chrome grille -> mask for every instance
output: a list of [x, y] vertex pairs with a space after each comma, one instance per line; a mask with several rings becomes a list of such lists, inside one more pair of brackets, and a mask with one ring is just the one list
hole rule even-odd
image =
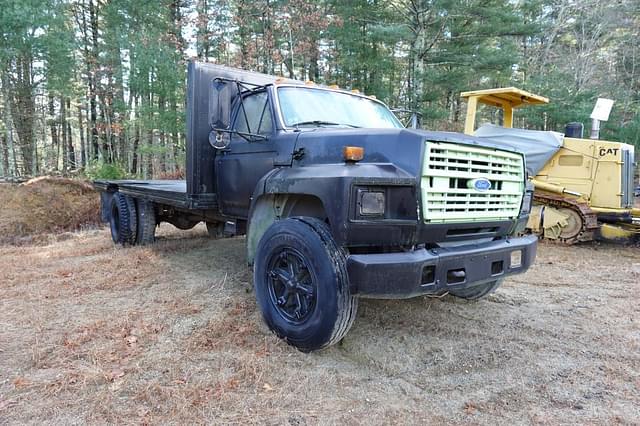
[[[514, 219], [519, 213], [523, 194], [524, 172], [523, 158], [520, 154], [488, 148], [446, 143], [427, 142], [424, 160], [421, 186], [422, 196], [423, 218], [426, 222], [439, 223], [485, 221]], [[475, 190], [470, 183], [476, 178], [485, 178], [491, 182], [491, 189], [484, 191]]]

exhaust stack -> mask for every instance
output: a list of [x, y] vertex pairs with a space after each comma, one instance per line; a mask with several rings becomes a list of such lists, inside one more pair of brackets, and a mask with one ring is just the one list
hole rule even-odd
[[608, 121], [609, 117], [614, 101], [610, 99], [602, 98], [598, 98], [595, 106], [590, 116], [592, 120], [592, 124], [590, 136], [591, 139], [597, 140], [599, 139], [600, 125], [600, 121]]

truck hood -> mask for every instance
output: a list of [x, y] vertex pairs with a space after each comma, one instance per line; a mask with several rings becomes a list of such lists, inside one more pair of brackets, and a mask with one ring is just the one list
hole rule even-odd
[[303, 149], [304, 155], [299, 162], [299, 166], [338, 163], [343, 162], [343, 147], [348, 146], [364, 147], [364, 158], [360, 163], [383, 163], [392, 164], [412, 176], [419, 176], [426, 141], [455, 143], [493, 148], [505, 151], [516, 152], [502, 144], [486, 139], [453, 132], [439, 132], [409, 129], [368, 129], [316, 128], [316, 129], [301, 131], [296, 144], [296, 150]]

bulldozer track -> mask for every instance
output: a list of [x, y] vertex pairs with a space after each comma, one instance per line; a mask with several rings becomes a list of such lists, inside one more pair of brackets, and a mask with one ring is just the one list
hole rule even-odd
[[569, 238], [561, 238], [554, 240], [565, 245], [571, 245], [579, 242], [590, 241], [594, 240], [595, 236], [595, 232], [599, 227], [596, 213], [585, 203], [570, 200], [561, 196], [557, 196], [550, 194], [546, 194], [534, 193], [534, 202], [540, 204], [547, 206], [551, 206], [555, 208], [565, 208], [574, 210], [579, 214], [582, 220], [582, 229], [575, 237]]

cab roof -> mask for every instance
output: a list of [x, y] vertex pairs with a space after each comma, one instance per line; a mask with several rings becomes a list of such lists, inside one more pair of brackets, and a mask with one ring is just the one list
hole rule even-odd
[[212, 80], [216, 78], [221, 78], [232, 81], [237, 81], [251, 87], [266, 86], [272, 85], [278, 87], [308, 87], [350, 94], [378, 101], [380, 104], [382, 102], [357, 90], [350, 90], [345, 88], [341, 88], [336, 85], [327, 85], [315, 83], [311, 81], [302, 81], [280, 76], [275, 76], [267, 74], [239, 69], [217, 64], [201, 62], [193, 60], [192, 62], [195, 72], [206, 74], [208, 79]]

